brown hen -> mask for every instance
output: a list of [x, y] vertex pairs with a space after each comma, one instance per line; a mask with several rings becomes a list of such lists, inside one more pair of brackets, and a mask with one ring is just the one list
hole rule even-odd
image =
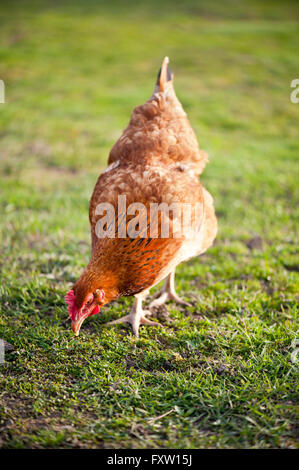
[[160, 305], [170, 299], [184, 305], [189, 305], [179, 298], [174, 289], [174, 274], [176, 266], [189, 258], [200, 255], [212, 245], [217, 232], [217, 225], [212, 196], [201, 186], [199, 178], [207, 161], [207, 154], [200, 150], [194, 133], [173, 88], [173, 76], [168, 66], [168, 59], [164, 58], [152, 97], [143, 105], [135, 108], [128, 126], [110, 152], [107, 169], [99, 176], [90, 202], [89, 213], [91, 228], [92, 247], [91, 260], [79, 279], [66, 296], [73, 330], [77, 336], [85, 318], [99, 312], [99, 307], [123, 296], [136, 296], [131, 313], [110, 323], [130, 322], [137, 337], [140, 324], [159, 325], [146, 317], [151, 312], [142, 310], [142, 302], [151, 288], [162, 280], [166, 280], [160, 296], [151, 303], [150, 307]]

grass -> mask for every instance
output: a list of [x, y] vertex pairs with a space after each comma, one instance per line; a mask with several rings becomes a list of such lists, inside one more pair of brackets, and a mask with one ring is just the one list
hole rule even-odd
[[[73, 2], [8, 1], [0, 2], [0, 77], [6, 83], [6, 103], [0, 105], [1, 236], [0, 337], [13, 344], [16, 350], [6, 353], [5, 364], [0, 366], [0, 444], [10, 448], [34, 447], [239, 448], [296, 447], [295, 421], [298, 401], [295, 385], [299, 366], [291, 361], [296, 328], [299, 258], [296, 249], [296, 227], [298, 223], [298, 128], [299, 106], [290, 102], [290, 81], [298, 77], [299, 2], [249, 1], [208, 2], [180, 1], [174, 10], [171, 1]], [[136, 340], [127, 327], [104, 328], [103, 324], [128, 310], [132, 300], [124, 298], [84, 324], [79, 339], [72, 336], [63, 297], [89, 259], [88, 203], [96, 178], [105, 165], [110, 148], [127, 123], [132, 108], [149, 98], [162, 56], [169, 55], [175, 75], [177, 92], [197, 133], [201, 148], [208, 150], [211, 160], [201, 180], [214, 196], [219, 222], [219, 234], [215, 244], [204, 256], [180, 266], [176, 274], [179, 293], [194, 304], [183, 311], [171, 303], [160, 318], [166, 328], [142, 328], [140, 340]]]

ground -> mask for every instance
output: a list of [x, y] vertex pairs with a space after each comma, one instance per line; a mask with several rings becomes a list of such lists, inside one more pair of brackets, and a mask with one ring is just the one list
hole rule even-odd
[[[1, 237], [0, 336], [15, 347], [5, 354], [5, 363], [0, 366], [0, 446], [5, 447], [195, 448], [199, 447], [260, 448], [296, 446], [295, 422], [297, 397], [295, 380], [298, 369], [295, 346], [299, 259], [295, 243], [298, 224], [298, 127], [299, 105], [290, 102], [290, 82], [298, 77], [299, 23], [299, 2], [178, 1], [173, 8], [172, 1], [73, 2], [1, 1], [0, 58], [0, 77], [6, 84], [6, 103], [0, 105]], [[88, 204], [97, 176], [105, 166], [109, 150], [126, 125], [133, 107], [144, 102], [150, 95], [163, 56], [169, 55], [178, 93], [202, 146], [209, 153], [210, 161], [201, 180], [215, 198], [220, 231], [215, 244], [205, 255], [180, 266], [177, 272], [177, 290], [193, 306], [183, 310], [172, 303], [154, 314], [166, 328], [143, 328], [137, 341], [127, 326], [104, 327], [104, 323], [126, 313], [133, 299], [125, 299], [104, 308], [102, 313], [85, 322], [78, 338], [73, 337], [63, 297], [88, 261], [90, 252]]]

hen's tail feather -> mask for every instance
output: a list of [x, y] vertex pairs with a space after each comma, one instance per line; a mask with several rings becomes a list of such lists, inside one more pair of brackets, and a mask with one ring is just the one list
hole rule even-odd
[[156, 85], [161, 89], [159, 90], [164, 91], [166, 82], [171, 81], [172, 81], [173, 77], [173, 75], [168, 65], [170, 59], [166, 56], [163, 61], [160, 69], [158, 75]]

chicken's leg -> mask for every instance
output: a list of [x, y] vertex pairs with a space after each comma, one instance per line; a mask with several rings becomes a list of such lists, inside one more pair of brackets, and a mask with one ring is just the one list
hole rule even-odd
[[148, 290], [135, 295], [135, 300], [132, 307], [130, 314], [127, 315], [116, 320], [110, 322], [106, 324], [108, 326], [121, 323], [127, 323], [125, 322], [131, 323], [134, 335], [139, 338], [139, 326], [143, 324], [153, 326], [164, 326], [157, 322], [154, 322], [146, 318], [146, 314], [150, 314], [151, 312], [147, 310], [142, 310], [142, 302], [147, 295], [148, 294]]
[[165, 282], [160, 294], [159, 297], [154, 300], [150, 303], [149, 308], [156, 307], [157, 307], [165, 303], [169, 300], [172, 300], [177, 303], [181, 305], [187, 306], [191, 306], [189, 303], [180, 298], [177, 294], [175, 290], [174, 282], [175, 276], [175, 271], [174, 271], [169, 274], [165, 280]]

